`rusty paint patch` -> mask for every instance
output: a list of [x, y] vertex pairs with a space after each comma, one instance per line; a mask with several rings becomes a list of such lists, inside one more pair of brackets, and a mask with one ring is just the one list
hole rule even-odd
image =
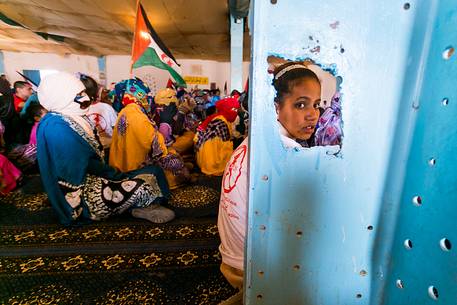
[[337, 29], [340, 23], [338, 22], [340, 21], [336, 21], [332, 23], [329, 25], [332, 29]]
[[320, 46], [317, 46], [315, 47], [309, 51], [312, 53], [319, 53], [320, 51]]

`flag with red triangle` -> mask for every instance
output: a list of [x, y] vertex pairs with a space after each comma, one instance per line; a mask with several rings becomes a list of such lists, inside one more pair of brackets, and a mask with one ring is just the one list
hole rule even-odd
[[166, 88], [175, 89], [175, 86], [172, 80], [169, 78], [167, 83]]
[[181, 69], [176, 60], [154, 30], [148, 19], [145, 11], [141, 4], [139, 4], [137, 10], [136, 23], [132, 50], [131, 69], [138, 68], [144, 66], [151, 66], [168, 71], [179, 87], [186, 87], [186, 84], [184, 80], [181, 76]]

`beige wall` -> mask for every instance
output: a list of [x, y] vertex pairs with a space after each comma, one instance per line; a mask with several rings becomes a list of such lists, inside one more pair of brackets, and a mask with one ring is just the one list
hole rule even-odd
[[[205, 60], [180, 59], [178, 62], [181, 66], [182, 72], [182, 76], [201, 76], [208, 77], [210, 83], [215, 82], [216, 86], [223, 90], [226, 81], [228, 89], [230, 89], [230, 63]], [[107, 83], [117, 82], [121, 80], [129, 77], [130, 73], [129, 64], [130, 66], [130, 56], [107, 56]], [[168, 81], [169, 75], [166, 71], [149, 67], [143, 67], [135, 70], [134, 69], [135, 75], [147, 81], [152, 90], [164, 87]], [[249, 69], [249, 62], [243, 62], [243, 84], [246, 80]], [[206, 85], [199, 85], [198, 87], [202, 89], [208, 89], [210, 84]], [[196, 85], [189, 84], [190, 88]]]
[[[66, 71], [72, 73], [81, 72], [89, 75], [99, 80], [99, 71], [97, 57], [80, 55], [67, 55], [63, 56], [55, 54], [41, 53], [36, 53], [14, 52], [3, 51], [4, 57], [5, 74], [12, 84], [15, 80], [23, 80], [15, 71], [21, 71], [25, 69], [36, 70], [51, 70]], [[227, 87], [230, 91], [230, 63], [204, 60], [198, 60], [182, 59], [177, 61], [181, 66], [183, 76], [201, 76], [208, 77], [209, 83], [215, 82], [217, 87], [223, 90], [225, 82], [227, 82]], [[117, 82], [130, 77], [130, 56], [116, 56], [112, 55], [106, 57], [106, 79], [108, 85], [113, 82]], [[155, 91], [164, 87], [168, 81], [169, 75], [166, 71], [149, 67], [142, 67], [134, 71], [135, 75], [143, 79], [150, 85], [152, 90]], [[249, 69], [249, 62], [243, 62], [243, 84], [245, 83]], [[199, 85], [198, 87], [202, 89], [210, 88], [209, 85]], [[195, 87], [191, 83], [189, 87]]]
[[55, 54], [43, 53], [35, 53], [11, 52], [3, 51], [4, 57], [4, 61], [5, 73], [8, 79], [12, 83], [18, 80], [23, 80], [21, 76], [16, 71], [22, 72], [22, 70], [55, 70], [71, 72], [72, 73], [81, 72], [94, 77], [98, 80], [99, 72], [97, 58], [93, 56], [75, 55], [67, 55], [63, 56]]

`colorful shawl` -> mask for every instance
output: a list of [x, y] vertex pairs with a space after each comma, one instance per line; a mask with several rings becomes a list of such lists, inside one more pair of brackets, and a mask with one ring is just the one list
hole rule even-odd
[[150, 90], [148, 86], [144, 82], [137, 78], [132, 79], [124, 80], [116, 84], [115, 87], [109, 95], [113, 98], [113, 108], [118, 112], [124, 108], [127, 104], [135, 103], [141, 106], [143, 112], [147, 113], [151, 111], [151, 107], [153, 104], [151, 96], [149, 96]]
[[327, 108], [320, 118], [317, 127], [315, 137], [315, 141], [316, 145], [320, 146], [333, 145], [341, 145], [343, 136], [341, 111], [340, 94], [336, 93], [332, 100], [330, 108]]
[[238, 114], [237, 110], [240, 106], [238, 100], [235, 98], [231, 97], [227, 97], [218, 101], [216, 104], [217, 113], [214, 114], [206, 118], [206, 119], [198, 128], [199, 131], [205, 131], [209, 123], [216, 117], [222, 115], [229, 122], [234, 122]]

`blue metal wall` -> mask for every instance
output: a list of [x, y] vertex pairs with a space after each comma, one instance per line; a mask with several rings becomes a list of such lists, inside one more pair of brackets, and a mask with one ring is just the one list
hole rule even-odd
[[[409, 69], [403, 90], [402, 107], [400, 111], [394, 148], [399, 154], [392, 154], [389, 172], [383, 199], [383, 208], [379, 224], [380, 229], [376, 241], [374, 262], [379, 268], [379, 272], [373, 276], [373, 304], [457, 304], [457, 257], [455, 253], [457, 244], [457, 226], [455, 219], [457, 212], [457, 154], [455, 150], [457, 146], [457, 92], [456, 88], [457, 74], [456, 57], [447, 52], [452, 45], [457, 46], [457, 32], [452, 29], [457, 27], [457, 1], [445, 1], [421, 1], [417, 3], [414, 31], [410, 48]], [[397, 168], [405, 168], [404, 173]]]
[[[435, 285], [439, 292], [439, 303], [455, 296], [456, 267], [453, 251], [442, 251], [438, 242], [446, 237], [452, 242], [456, 233], [452, 231], [452, 202], [456, 202], [457, 186], [452, 160], [457, 158], [450, 154], [457, 143], [457, 129], [450, 123], [455, 110], [456, 91], [450, 84], [457, 81], [455, 59], [443, 60], [440, 53], [448, 46], [456, 42], [456, 29], [455, 1], [367, 1], [255, 0], [252, 13], [251, 120], [250, 141], [250, 199], [246, 267], [246, 304], [288, 304], [425, 304], [429, 301], [428, 286]], [[342, 100], [344, 127], [343, 148], [336, 157], [337, 148], [327, 147], [286, 151], [280, 142], [273, 102], [274, 93], [266, 59], [268, 55], [279, 55], [291, 59], [309, 57], [326, 66], [334, 64], [338, 75], [342, 77]], [[409, 252], [404, 248], [403, 241], [410, 238], [414, 246]], [[421, 196], [422, 206], [415, 206], [412, 202], [413, 196]], [[403, 280], [403, 290], [396, 287], [397, 279]], [[441, 99], [449, 97], [448, 106], [442, 106]], [[437, 163], [431, 167], [427, 162], [433, 156]]]

